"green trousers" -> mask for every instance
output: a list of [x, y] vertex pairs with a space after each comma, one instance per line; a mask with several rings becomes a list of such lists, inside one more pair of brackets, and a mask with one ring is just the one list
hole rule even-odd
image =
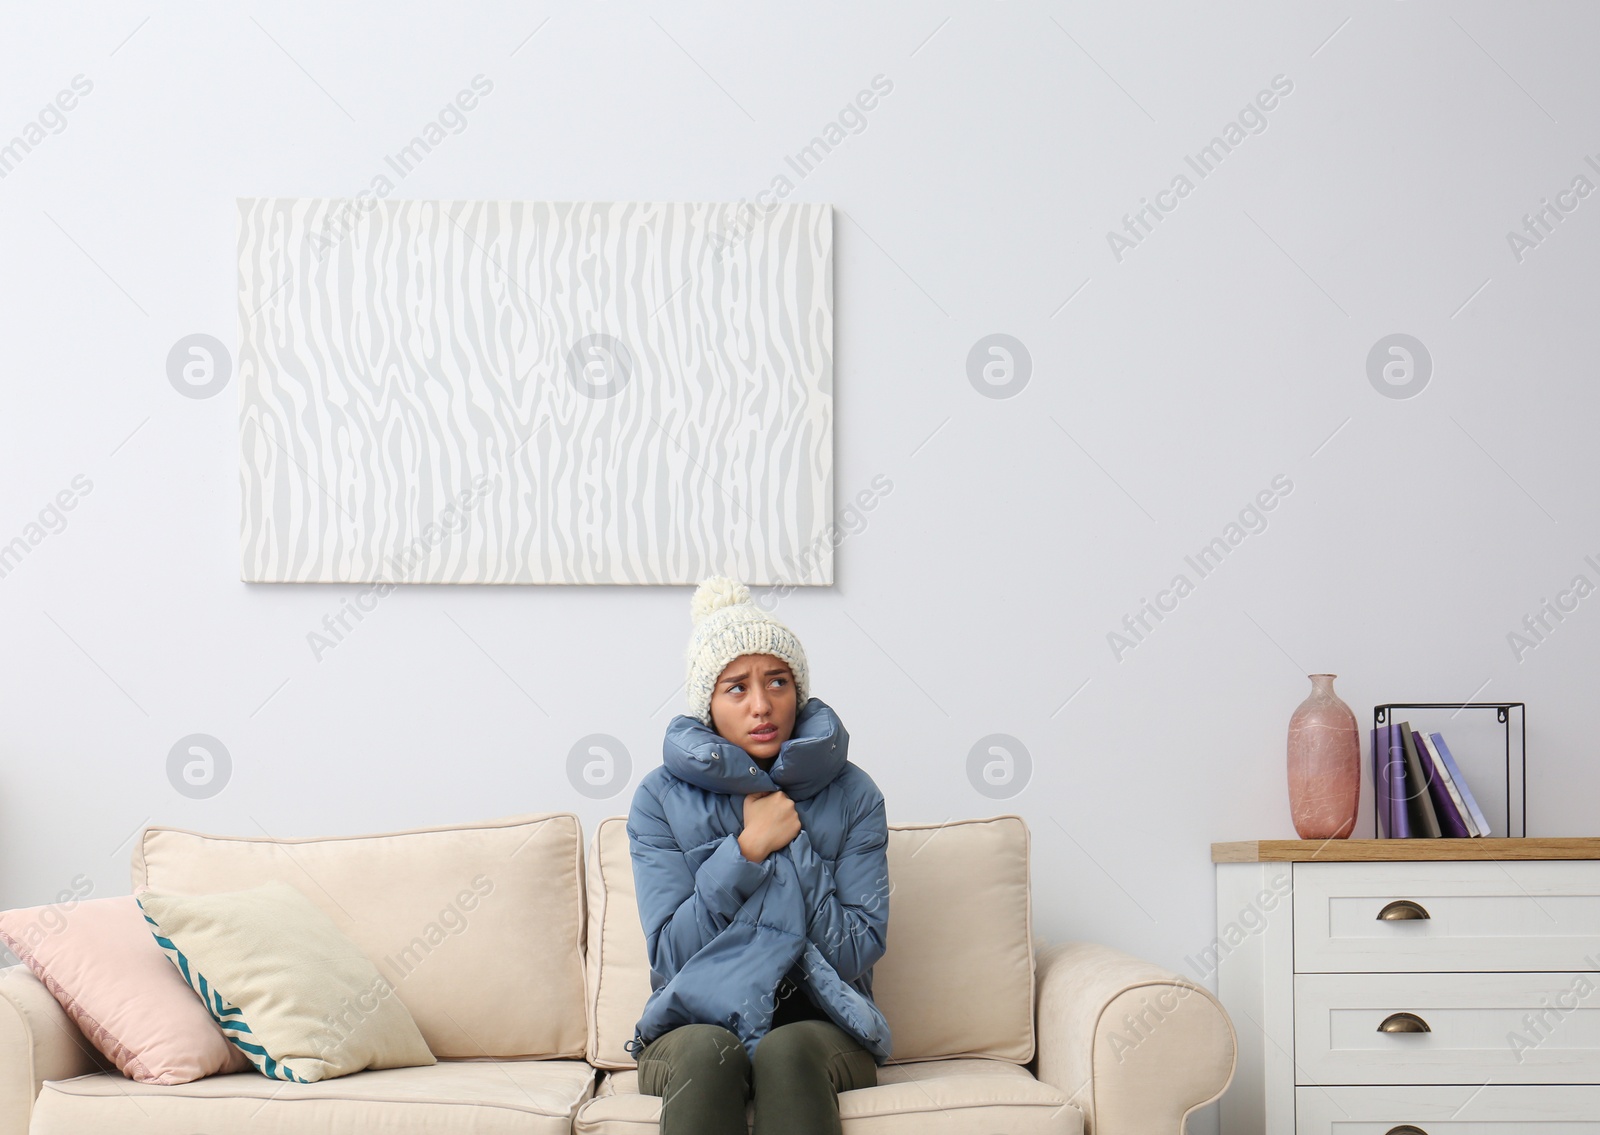
[[829, 1019], [806, 1019], [776, 1026], [758, 1041], [753, 1062], [735, 1033], [717, 1024], [684, 1024], [655, 1039], [641, 1051], [638, 1062], [640, 1092], [663, 1097], [660, 1135], [750, 1135], [746, 1120], [746, 1101], [754, 1096], [754, 1135], [840, 1135], [842, 1130], [837, 1093], [877, 1085], [877, 1066], [871, 1054]]

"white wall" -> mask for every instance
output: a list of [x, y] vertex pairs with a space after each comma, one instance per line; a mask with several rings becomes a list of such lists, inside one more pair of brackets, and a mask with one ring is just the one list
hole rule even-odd
[[[835, 588], [799, 590], [776, 604], [807, 645], [818, 693], [837, 707], [898, 822], [1019, 811], [1033, 827], [1039, 932], [1098, 938], [1180, 969], [1213, 935], [1211, 840], [1291, 836], [1283, 767], [1285, 726], [1313, 671], [1331, 671], [1365, 727], [1374, 701], [1467, 698], [1529, 701], [1530, 832], [1590, 834], [1600, 771], [1590, 757], [1600, 598], [1589, 598], [1520, 660], [1506, 636], [1581, 573], [1597, 584], [1595, 306], [1600, 199], [1590, 196], [1519, 260], [1506, 234], [1581, 174], [1600, 187], [1600, 84], [1592, 62], [1600, 12], [1581, 4], [1034, 5], [745, 5], [135, 6], [5, 12], [0, 141], [16, 135], [81, 74], [93, 88], [0, 182], [0, 335], [5, 340], [0, 543], [83, 476], [66, 521], [0, 579], [0, 906], [43, 903], [84, 874], [97, 895], [126, 893], [130, 837], [146, 822], [279, 835], [369, 831], [542, 810], [621, 814], [680, 700], [689, 588], [403, 588], [319, 661], [306, 637], [359, 588], [239, 583], [235, 395], [183, 398], [165, 375], [172, 344], [198, 331], [235, 343], [235, 197], [355, 194], [477, 74], [494, 89], [392, 195], [449, 198], [751, 200], [787, 173], [796, 199], [837, 205], [837, 503], [887, 476], [893, 488], [841, 543]], [[1120, 660], [1106, 637], [1280, 473], [1294, 484], [1258, 531]], [[227, 788], [197, 801], [168, 783], [168, 749], [192, 732], [216, 736], [233, 756]], [[1033, 759], [1030, 779], [1003, 801], [980, 795], [966, 774], [968, 749], [991, 732], [1019, 738]], [[1367, 379], [1368, 350], [1395, 331], [1425, 343], [1434, 373], [1415, 398], [1384, 397]], [[966, 374], [973, 344], [998, 331], [1027, 345], [1032, 378], [1014, 397], [983, 397]], [[592, 732], [617, 737], [633, 768], [608, 799], [589, 799], [568, 779], [567, 752]], [[894, 88], [804, 179], [786, 163], [881, 74]], [[1203, 180], [1186, 162], [1279, 75], [1293, 87]], [[1194, 190], [1119, 261], [1106, 233], [1182, 172]]]

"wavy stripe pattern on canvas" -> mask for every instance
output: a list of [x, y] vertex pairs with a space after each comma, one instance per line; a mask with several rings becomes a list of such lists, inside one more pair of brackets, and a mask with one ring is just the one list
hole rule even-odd
[[239, 201], [239, 394], [242, 578], [249, 581], [487, 583], [692, 583], [717, 572], [760, 586], [832, 583], [832, 208], [822, 204], [779, 205], [398, 201], [363, 199], [249, 199]]

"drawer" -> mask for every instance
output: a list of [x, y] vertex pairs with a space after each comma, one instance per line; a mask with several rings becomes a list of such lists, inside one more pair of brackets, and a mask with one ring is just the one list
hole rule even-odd
[[[1600, 973], [1382, 974], [1301, 974], [1295, 977], [1295, 1082], [1306, 1085], [1600, 1084]], [[1382, 1031], [1379, 1026], [1390, 1019], [1397, 1025], [1424, 1023], [1430, 1031]]]
[[1398, 1130], [1408, 1135], [1407, 1126], [1428, 1135], [1600, 1135], [1600, 1087], [1577, 1086], [1508, 1087], [1495, 1085], [1421, 1088], [1299, 1088], [1296, 1093], [1296, 1135], [1390, 1135]]
[[[1515, 861], [1511, 862], [1398, 862], [1295, 864], [1293, 877], [1294, 963], [1296, 972], [1570, 971], [1600, 968], [1600, 861]], [[1387, 907], [1390, 914], [1412, 914], [1412, 918], [1380, 918]]]

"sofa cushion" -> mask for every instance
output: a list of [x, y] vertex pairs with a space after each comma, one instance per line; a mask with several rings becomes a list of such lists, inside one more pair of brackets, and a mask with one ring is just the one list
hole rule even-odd
[[[1082, 1135], [1082, 1114], [1055, 1088], [1037, 1081], [1024, 1067], [1007, 1061], [969, 1058], [888, 1064], [879, 1068], [876, 1087], [841, 1092], [838, 1097], [843, 1129], [848, 1135], [933, 1135], [975, 1132], [1005, 1132], [1009, 1135]], [[661, 1097], [639, 1094], [637, 1070], [607, 1072], [594, 1097], [578, 1110], [574, 1135], [636, 1135], [660, 1129]], [[747, 1104], [747, 1120], [753, 1122], [753, 1104]]]
[[109, 1131], [122, 1135], [172, 1135], [176, 1132], [227, 1132], [231, 1135], [306, 1135], [309, 1131], [345, 1135], [433, 1135], [438, 1132], [472, 1132], [476, 1135], [567, 1135], [579, 1106], [592, 1095], [595, 1071], [582, 1061], [442, 1061], [432, 1066], [369, 1071], [306, 1085], [266, 1079], [253, 1071], [216, 1076], [178, 1086], [141, 1085], [100, 1073], [44, 1083], [28, 1135], [85, 1135]]
[[887, 953], [874, 969], [874, 999], [892, 1025], [895, 1061], [918, 1061], [949, 1057], [990, 1057], [1024, 1064], [1034, 1058], [1035, 957], [1031, 918], [1030, 869], [1031, 835], [1025, 820], [1016, 814], [946, 822], [891, 825], [889, 851], [891, 888]]
[[588, 1039], [586, 1055], [589, 1062], [600, 1068], [634, 1068], [636, 1063], [622, 1046], [634, 1036], [634, 1030], [651, 990], [647, 947], [635, 895], [625, 815], [601, 819], [590, 845], [586, 879], [588, 902], [587, 949]]
[[393, 996], [393, 986], [331, 919], [288, 883], [275, 881], [245, 890], [194, 896], [143, 888], [136, 895], [155, 940], [228, 1036], [262, 1074], [274, 1079], [314, 1082], [364, 1070], [430, 1065], [435, 1062], [407, 1009]]
[[433, 1053], [441, 1059], [522, 1057], [582, 1059], [586, 1037], [583, 946], [582, 836], [576, 814], [547, 813], [382, 834], [294, 839], [218, 836], [165, 827], [147, 827], [135, 843], [132, 884], [194, 895], [239, 890], [278, 880], [290, 883], [327, 914], [391, 982]]
[[[895, 1062], [973, 1056], [1027, 1063], [1034, 1055], [1033, 1005], [1035, 968], [1029, 886], [1030, 834], [1021, 816], [1005, 815], [943, 823], [889, 824], [888, 860], [891, 885], [886, 953], [873, 970], [873, 998], [891, 1026]], [[636, 903], [625, 817], [615, 816], [600, 822], [589, 850], [589, 1062], [606, 1069], [631, 1069], [636, 1063], [624, 1048], [651, 992], [647, 949]]]

